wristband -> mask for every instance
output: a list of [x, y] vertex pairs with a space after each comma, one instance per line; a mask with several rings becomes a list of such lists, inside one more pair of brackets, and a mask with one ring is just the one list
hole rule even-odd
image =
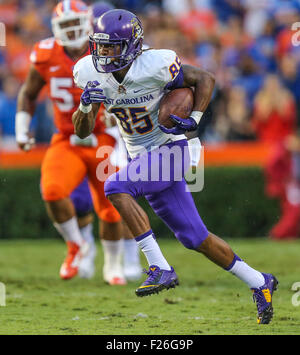
[[195, 120], [198, 125], [203, 115], [203, 112], [199, 111], [192, 111], [191, 115], [190, 113], [190, 117], [191, 117]]
[[16, 141], [20, 143], [26, 143], [28, 140], [28, 136], [29, 128], [31, 120], [31, 116], [28, 112], [24, 111], [20, 111], [16, 113], [15, 120], [15, 127]]
[[86, 106], [81, 103], [80, 103], [79, 107], [80, 111], [86, 114], [90, 112], [92, 109], [92, 105], [90, 104]]

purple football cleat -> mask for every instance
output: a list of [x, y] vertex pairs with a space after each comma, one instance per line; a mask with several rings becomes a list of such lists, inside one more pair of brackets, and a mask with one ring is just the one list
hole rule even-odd
[[271, 274], [266, 274], [262, 273], [265, 279], [265, 284], [259, 288], [250, 289], [253, 291], [253, 300], [256, 304], [258, 313], [257, 316], [257, 324], [268, 324], [271, 320], [273, 316], [272, 297], [273, 293], [277, 288], [278, 282], [276, 278]]
[[144, 270], [148, 277], [143, 284], [135, 290], [137, 296], [141, 297], [153, 294], [158, 293], [164, 289], [175, 288], [175, 286], [179, 285], [178, 278], [172, 266], [170, 271], [160, 269], [157, 265], [152, 265], [149, 267], [149, 271]]

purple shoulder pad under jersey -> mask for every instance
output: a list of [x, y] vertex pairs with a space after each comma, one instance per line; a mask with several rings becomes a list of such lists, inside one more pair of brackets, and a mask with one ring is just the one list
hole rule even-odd
[[173, 90], [178, 88], [182, 88], [183, 87], [183, 83], [184, 79], [183, 71], [182, 67], [180, 67], [179, 72], [175, 78], [167, 84], [166, 85], [164, 88], [166, 90]]

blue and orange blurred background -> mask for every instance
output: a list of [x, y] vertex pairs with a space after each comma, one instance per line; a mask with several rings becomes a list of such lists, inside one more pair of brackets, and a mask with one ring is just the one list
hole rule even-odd
[[[216, 75], [217, 85], [209, 116], [200, 128], [200, 134], [203, 142], [217, 142], [280, 139], [283, 135], [292, 131], [296, 125], [300, 102], [300, 47], [292, 45], [292, 24], [299, 21], [300, 1], [286, 0], [163, 0], [159, 1], [143, 0], [110, 1], [115, 6], [127, 9], [140, 15], [145, 31], [145, 42], [152, 47], [174, 49], [184, 62], [207, 69]], [[13, 0], [0, 1], [0, 21], [6, 25], [6, 46], [0, 47], [0, 80], [1, 96], [0, 100], [2, 149], [10, 147], [10, 141], [14, 136], [14, 118], [17, 92], [28, 70], [30, 50], [35, 42], [51, 36], [51, 13], [58, 1], [30, 0], [23, 1]], [[38, 142], [47, 142], [52, 132], [51, 112], [46, 103], [45, 97], [42, 96], [34, 125]], [[270, 121], [262, 125], [258, 116], [264, 106], [276, 102], [274, 95], [283, 98], [280, 104], [286, 125], [281, 127], [275, 114], [270, 112]], [[86, 1], [89, 5], [94, 2]]]
[[[126, 9], [138, 14], [143, 24], [146, 44], [154, 48], [166, 48], [175, 50], [183, 63], [199, 66], [215, 74], [216, 86], [211, 103], [199, 127], [198, 133], [205, 148], [205, 165], [210, 166], [255, 166], [261, 168], [265, 179], [265, 194], [269, 197], [275, 197], [280, 200], [281, 215], [276, 216], [278, 223], [285, 213], [293, 213], [293, 226], [287, 226], [290, 235], [297, 236], [299, 227], [295, 221], [300, 221], [300, 189], [299, 185], [300, 167], [300, 142], [297, 131], [300, 120], [300, 44], [300, 37], [295, 30], [298, 21], [300, 26], [300, 0], [117, 0], [109, 2], [116, 7]], [[51, 26], [51, 13], [58, 1], [30, 0], [1, 0], [0, 5], [0, 21], [6, 25], [6, 45], [0, 48], [0, 168], [29, 167], [38, 166], [54, 129], [52, 121], [52, 109], [46, 95], [41, 95], [32, 126], [38, 147], [28, 154], [17, 151], [14, 134], [14, 120], [16, 109], [17, 94], [29, 68], [29, 56], [34, 43], [52, 35]], [[94, 1], [84, 1], [91, 6]]]

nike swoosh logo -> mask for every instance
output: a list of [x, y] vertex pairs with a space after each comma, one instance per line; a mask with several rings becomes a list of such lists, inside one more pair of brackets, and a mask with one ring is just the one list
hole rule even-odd
[[135, 90], [132, 92], [137, 93], [143, 90], [144, 89], [138, 89], [140, 90]]
[[54, 66], [50, 67], [50, 72], [52, 72], [56, 71], [60, 68], [59, 64], [58, 66]]

